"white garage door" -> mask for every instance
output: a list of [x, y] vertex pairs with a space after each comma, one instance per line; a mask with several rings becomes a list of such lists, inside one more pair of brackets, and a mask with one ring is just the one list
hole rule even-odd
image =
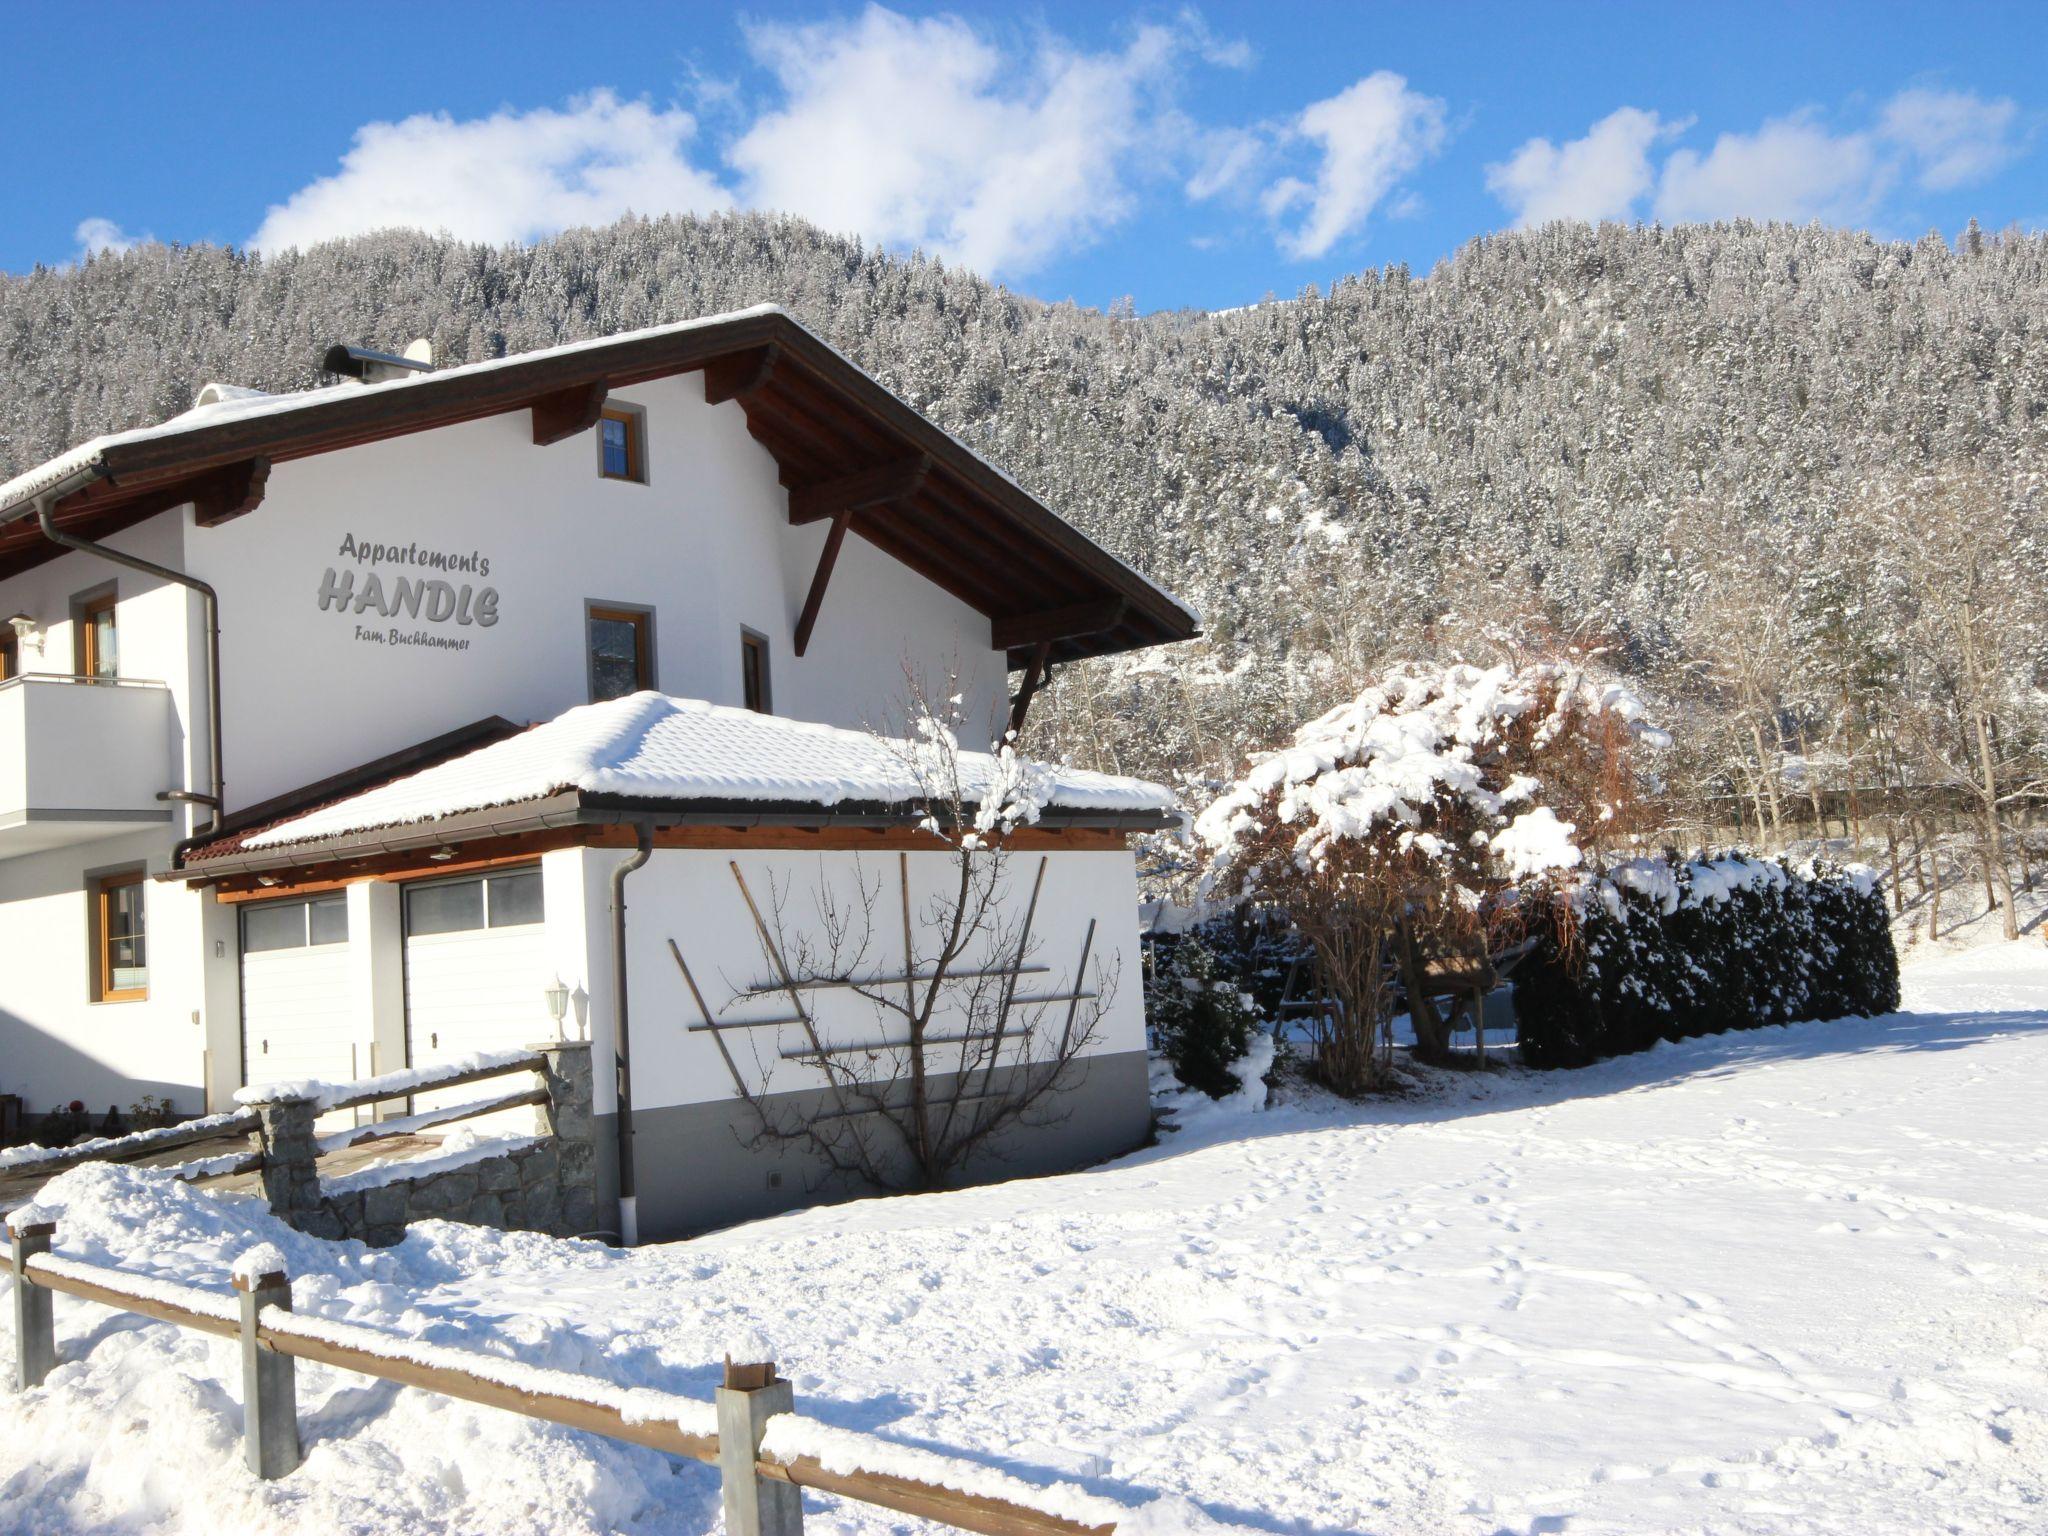
[[[310, 1079], [341, 1081], [368, 1075], [367, 1046], [370, 1021], [352, 1016], [346, 897], [338, 895], [248, 905], [240, 911], [244, 1082], [255, 1084]], [[354, 1122], [354, 1114], [324, 1117], [322, 1130]]]
[[[556, 1028], [546, 1008], [541, 874], [537, 868], [414, 884], [405, 889], [405, 976], [409, 1060], [413, 1067], [441, 1066], [475, 1053], [521, 1049], [553, 1036]], [[489, 1096], [528, 1085], [517, 1078], [506, 1078], [416, 1095], [415, 1111]], [[529, 1130], [534, 1122], [533, 1110], [523, 1109], [471, 1123], [494, 1133]]]

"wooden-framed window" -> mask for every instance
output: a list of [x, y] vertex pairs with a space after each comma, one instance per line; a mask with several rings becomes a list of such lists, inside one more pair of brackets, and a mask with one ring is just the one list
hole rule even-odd
[[653, 610], [641, 606], [591, 603], [587, 606], [587, 645], [591, 701], [597, 703], [654, 687]]
[[768, 640], [766, 636], [750, 629], [741, 628], [741, 669], [743, 705], [749, 710], [762, 713], [771, 713], [771, 705]]
[[104, 1003], [137, 1000], [147, 997], [146, 909], [144, 871], [140, 868], [98, 877], [93, 883], [91, 895], [94, 1000]]
[[77, 676], [110, 679], [118, 676], [119, 659], [116, 592], [110, 589], [81, 598], [74, 606]]
[[605, 405], [597, 425], [600, 475], [605, 478], [640, 483], [646, 483], [645, 412], [637, 407], [614, 403]]
[[0, 626], [4, 631], [0, 636], [0, 682], [20, 675], [19, 654], [19, 637], [10, 627]]

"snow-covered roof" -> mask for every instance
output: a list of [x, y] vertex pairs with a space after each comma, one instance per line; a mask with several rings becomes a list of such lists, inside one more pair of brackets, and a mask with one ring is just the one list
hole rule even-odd
[[11, 508], [95, 465], [111, 447], [170, 438], [235, 421], [303, 412], [316, 412], [346, 402], [360, 402], [368, 393], [391, 395], [426, 387], [444, 387], [450, 379], [479, 375], [546, 358], [561, 357], [631, 341], [710, 328], [766, 314], [787, 314], [781, 305], [763, 304], [740, 310], [628, 332], [588, 338], [563, 345], [429, 371], [376, 383], [328, 386], [274, 394], [231, 385], [211, 385], [200, 394], [215, 393], [217, 397], [158, 423], [92, 438], [0, 485], [0, 510]]
[[[907, 741], [644, 691], [627, 697], [574, 708], [521, 734], [251, 834], [243, 844], [250, 850], [283, 848], [383, 829], [430, 823], [476, 811], [537, 801], [568, 791], [661, 803], [698, 802], [832, 808], [839, 806], [911, 807], [930, 796], [930, 777], [917, 769], [924, 750]], [[1148, 781], [1048, 765], [1040, 803], [1048, 811], [1146, 815], [1173, 811], [1171, 791]], [[996, 760], [988, 753], [961, 750], [956, 756], [961, 785], [969, 802], [998, 777]]]

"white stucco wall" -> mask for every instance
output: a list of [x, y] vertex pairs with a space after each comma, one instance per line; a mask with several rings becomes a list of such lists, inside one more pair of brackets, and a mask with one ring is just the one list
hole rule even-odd
[[0, 1092], [19, 1093], [32, 1112], [81, 1099], [97, 1118], [113, 1103], [126, 1111], [143, 1093], [170, 1097], [183, 1112], [201, 1110], [207, 1038], [200, 973], [204, 951], [202, 898], [180, 886], [144, 882], [150, 978], [147, 998], [105, 1003], [92, 1002], [88, 880], [91, 874], [146, 863], [151, 875], [166, 868], [168, 844], [160, 835], [141, 834], [23, 857], [0, 864], [7, 899], [0, 913]]
[[[739, 405], [707, 406], [699, 376], [687, 375], [627, 390], [619, 398], [646, 410], [648, 485], [607, 481], [598, 476], [594, 433], [536, 449], [526, 410], [276, 466], [258, 510], [212, 530], [195, 527], [189, 507], [161, 514], [105, 541], [211, 582], [220, 592], [227, 807], [247, 806], [493, 714], [534, 722], [588, 700], [586, 604], [624, 604], [654, 609], [656, 685], [668, 692], [739, 704], [741, 626], [769, 636], [772, 708], [779, 714], [857, 727], [888, 724], [900, 714], [906, 664], [938, 694], [961, 693], [966, 719], [996, 727], [1008, 687], [1002, 655], [990, 649], [987, 619], [854, 536], [846, 541], [807, 657], [793, 656], [793, 633], [826, 532], [822, 525], [791, 529], [774, 460], [748, 435]], [[0, 846], [0, 1091], [22, 1091], [34, 1111], [77, 1096], [100, 1112], [141, 1092], [169, 1092], [185, 1112], [207, 1107], [201, 1065], [211, 1040], [213, 1102], [240, 1080], [236, 934], [233, 910], [173, 886], [152, 884], [149, 897], [150, 997], [142, 1002], [92, 1005], [86, 989], [86, 871], [146, 859], [153, 874], [202, 816], [181, 806], [161, 828], [10, 858]], [[188, 590], [73, 552], [0, 582], [0, 614], [26, 612], [43, 623], [43, 646], [23, 648], [24, 671], [73, 672], [72, 600], [113, 583], [119, 596], [120, 674], [168, 685], [166, 789], [207, 785], [202, 609]], [[498, 623], [487, 627], [321, 610], [319, 594], [327, 570], [352, 573], [358, 596], [375, 570], [389, 594], [400, 575], [470, 586], [496, 590]], [[474, 573], [349, 559], [343, 539], [477, 556]], [[562, 953], [564, 979], [607, 962], [601, 887], [589, 940]], [[549, 856], [549, 919], [589, 875], [585, 857]], [[388, 1070], [398, 1049], [386, 975], [372, 1029]], [[393, 627], [469, 642], [462, 651], [388, 644]], [[125, 750], [113, 740], [75, 745], [88, 759]]]
[[[700, 1016], [667, 945], [674, 938], [712, 1010], [724, 1019], [779, 1017], [792, 1013], [786, 993], [739, 1000], [736, 994], [773, 976], [729, 865], [736, 861], [765, 917], [779, 898], [785, 930], [821, 941], [817, 898], [825, 890], [850, 911], [858, 908], [861, 887], [875, 888], [875, 928], [858, 974], [902, 974], [903, 942], [897, 855], [657, 850], [627, 884], [629, 972], [635, 1106], [648, 1109], [731, 1098], [735, 1087], [710, 1033], [687, 1030]], [[1049, 969], [1022, 977], [1021, 994], [1071, 992], [1088, 921], [1097, 921], [1085, 987], [1093, 989], [1100, 973], [1114, 984], [1083, 1054], [1108, 1054], [1145, 1048], [1134, 861], [1128, 851], [1017, 853], [1008, 856], [1002, 900], [1009, 922], [1020, 922], [1042, 856], [1046, 873], [1031, 931], [1037, 941], [1029, 963]], [[551, 955], [572, 987], [603, 1062], [610, 1045], [613, 1010], [609, 952], [609, 873], [624, 853], [579, 848], [545, 856]], [[822, 1087], [820, 1070], [779, 1056], [806, 1043], [800, 1026], [729, 1032], [724, 1036], [755, 1091], [780, 1092]], [[844, 990], [806, 993], [827, 1043], [900, 1035], [902, 1026]], [[941, 853], [909, 854], [914, 940], [927, 959], [935, 940], [920, 916], [954, 879], [951, 856]], [[1065, 1003], [1017, 1010], [1012, 1021], [1036, 1018], [1033, 1058], [1043, 1060], [1067, 1017]], [[598, 1072], [597, 1111], [616, 1110], [611, 1084]]]
[[[854, 536], [846, 542], [807, 656], [793, 656], [793, 633], [825, 535], [823, 525], [790, 528], [774, 460], [749, 437], [738, 405], [706, 406], [695, 374], [648, 384], [617, 397], [645, 409], [650, 475], [646, 485], [600, 479], [592, 434], [536, 449], [524, 411], [280, 465], [257, 512], [187, 538], [191, 565], [221, 591], [231, 803], [257, 801], [491, 714], [533, 722], [589, 700], [585, 610], [590, 602], [654, 609], [655, 685], [670, 693], [740, 704], [740, 629], [749, 627], [770, 637], [771, 705], [780, 714], [853, 726], [882, 722], [899, 711], [905, 661], [938, 684], [957, 663], [971, 720], [993, 721], [1007, 688], [1003, 656], [989, 648], [988, 619]], [[389, 597], [400, 575], [465, 586], [496, 591], [496, 624], [439, 623], [319, 607], [327, 570], [352, 574], [358, 603], [373, 570]], [[343, 540], [477, 556], [475, 573], [355, 560], [342, 553]], [[394, 628], [468, 643], [461, 651], [388, 644]]]

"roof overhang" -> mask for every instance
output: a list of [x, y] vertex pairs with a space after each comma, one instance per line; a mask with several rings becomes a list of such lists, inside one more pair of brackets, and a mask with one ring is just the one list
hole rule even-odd
[[[774, 802], [718, 800], [664, 801], [567, 790], [543, 799], [462, 813], [430, 821], [352, 833], [313, 842], [241, 850], [192, 861], [159, 877], [168, 881], [202, 884], [288, 873], [297, 881], [366, 871], [376, 861], [476, 843], [627, 826], [720, 828], [739, 833], [765, 828], [828, 830], [861, 828], [910, 829], [919, 826], [925, 811], [913, 806], [851, 803], [829, 806]], [[1179, 825], [1178, 813], [1158, 810], [1107, 811], [1046, 807], [1032, 825], [1041, 831], [1096, 830], [1130, 833], [1163, 830]]]
[[[188, 502], [206, 527], [253, 510], [276, 464], [482, 418], [530, 409], [536, 442], [554, 441], [603, 395], [687, 372], [702, 372], [708, 401], [740, 405], [750, 434], [776, 459], [794, 523], [844, 516], [850, 530], [989, 618], [992, 648], [1005, 649], [1012, 669], [1043, 658], [1056, 663], [1193, 638], [1200, 624], [1193, 612], [1089, 539], [780, 310], [762, 309], [700, 324], [682, 325], [380, 384], [317, 390], [287, 407], [235, 415], [173, 431], [116, 436], [54, 486], [53, 522], [60, 528], [94, 540]], [[39, 532], [32, 495], [0, 508], [0, 579], [61, 554]]]

